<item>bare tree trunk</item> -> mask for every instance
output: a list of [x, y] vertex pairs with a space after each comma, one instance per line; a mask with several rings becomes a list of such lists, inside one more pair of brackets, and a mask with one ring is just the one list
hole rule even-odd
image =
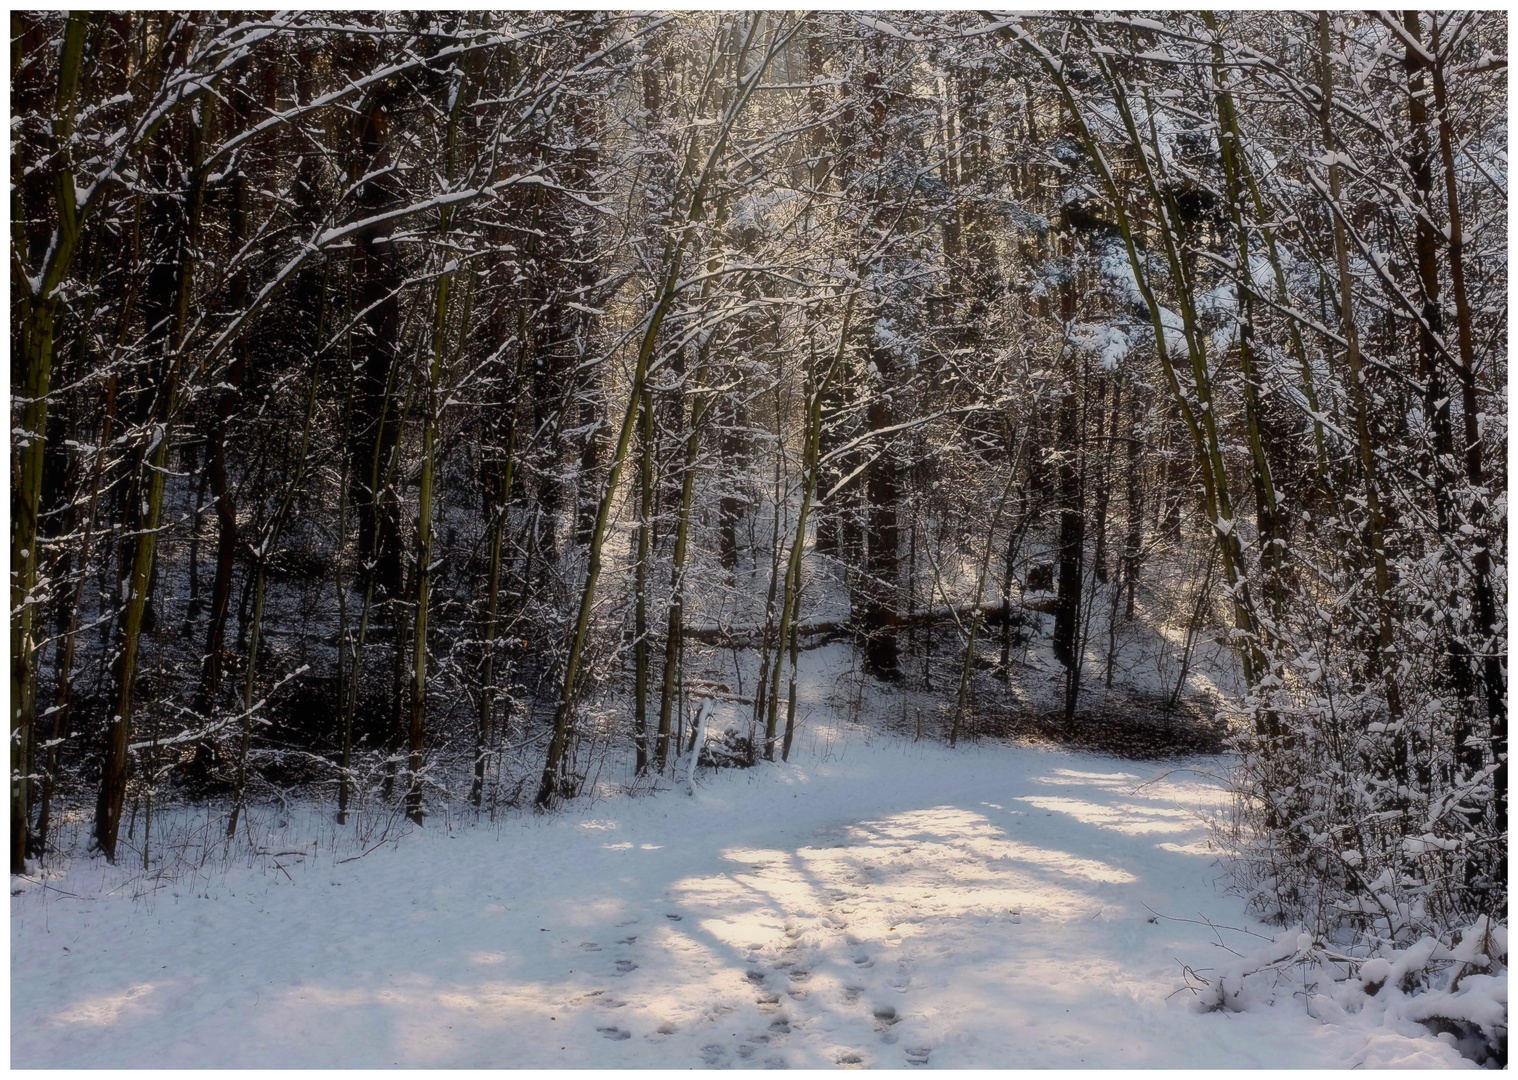
[[1057, 443], [1060, 451], [1058, 470], [1060, 501], [1059, 557], [1057, 567], [1057, 602], [1052, 642], [1054, 657], [1066, 668], [1065, 717], [1067, 723], [1073, 720], [1078, 694], [1083, 645], [1079, 631], [1082, 596], [1085, 526], [1083, 497], [1084, 480], [1079, 443], [1081, 381], [1071, 357], [1064, 366], [1064, 393], [1059, 408]]
[[[841, 366], [845, 354], [855, 301], [854, 293], [850, 295], [844, 311], [837, 347], [827, 371], [819, 382], [813, 372], [806, 407], [806, 431], [804, 439], [801, 498], [794, 535], [789, 554], [781, 603], [781, 621], [777, 638], [780, 649], [789, 640], [793, 623], [797, 620], [801, 570], [808, 515], [818, 482], [822, 401]], [[777, 659], [771, 675], [765, 736], [765, 759], [773, 761], [777, 727], [778, 696], [782, 664], [777, 648]]]
[[1142, 402], [1136, 385], [1130, 397], [1129, 433], [1127, 438], [1126, 473], [1127, 529], [1124, 545], [1122, 580], [1126, 590], [1125, 616], [1131, 621], [1135, 616], [1136, 584], [1139, 574], [1143, 540], [1144, 505], [1142, 468], [1140, 460], [1139, 423]]
[[[34, 631], [38, 558], [38, 525], [58, 288], [68, 270], [79, 241], [79, 224], [71, 156], [69, 147], [85, 37], [92, 16], [86, 12], [72, 12], [65, 27], [53, 106], [53, 135], [56, 146], [54, 184], [55, 234], [36, 287], [22, 296], [16, 318], [20, 333], [20, 438], [13, 438], [13, 473], [11, 573], [11, 872], [23, 874], [28, 847], [36, 688], [36, 645]], [[28, 253], [19, 185], [12, 195], [13, 255], [25, 261]], [[13, 31], [20, 27], [13, 15]]]
[[[770, 580], [765, 607], [765, 621], [760, 640], [760, 659], [752, 718], [751, 735], [766, 715], [766, 704], [769, 682], [770, 650], [775, 628], [776, 609], [775, 604], [780, 574], [780, 526], [784, 491], [782, 486], [781, 469], [784, 456], [777, 438], [774, 469], [772, 534], [770, 547], [771, 557]], [[776, 416], [778, 420], [782, 414], [779, 405], [777, 388]]]
[[738, 394], [730, 394], [723, 404], [718, 436], [719, 467], [722, 489], [718, 510], [718, 544], [719, 562], [727, 573], [729, 582], [733, 580], [738, 566], [738, 526], [743, 514], [743, 502], [738, 489], [747, 464], [746, 453], [748, 441], [746, 431], [747, 413]]
[[793, 601], [789, 645], [789, 673], [786, 721], [782, 745], [782, 761], [788, 761], [795, 731], [799, 658], [799, 632], [801, 589], [797, 588]]
[[[1360, 350], [1358, 326], [1354, 318], [1353, 281], [1350, 271], [1347, 236], [1340, 199], [1339, 166], [1335, 157], [1336, 143], [1331, 122], [1332, 78], [1328, 13], [1320, 12], [1317, 18], [1320, 80], [1323, 96], [1319, 117], [1324, 147], [1332, 162], [1327, 168], [1338, 282], [1341, 332], [1344, 339], [1350, 398], [1354, 415], [1355, 433], [1365, 493], [1367, 518], [1365, 541], [1374, 570], [1374, 585], [1378, 603], [1378, 639], [1372, 654], [1374, 668], [1381, 673], [1391, 726], [1400, 732], [1401, 697], [1395, 674], [1393, 623], [1390, 605], [1391, 578], [1385, 538], [1386, 520], [1382, 505], [1375, 448], [1370, 429], [1370, 404]], [[1395, 752], [1400, 757], [1406, 753], [1400, 746]], [[1404, 740], [1400, 733], [1393, 739]]]
[[651, 523], [654, 495], [653, 457], [656, 444], [655, 418], [652, 392], [646, 386], [639, 401], [640, 424], [639, 521], [637, 532], [637, 562], [635, 568], [635, 680], [634, 731], [637, 775], [646, 774], [648, 766], [647, 725], [647, 700], [649, 688], [649, 661], [647, 600], [651, 553]]
[[1221, 67], [1214, 70], [1215, 104], [1223, 136], [1221, 142], [1229, 209], [1235, 240], [1235, 290], [1239, 314], [1236, 320], [1247, 436], [1250, 449], [1262, 585], [1270, 615], [1270, 634], [1283, 614], [1284, 594], [1283, 570], [1285, 541], [1279, 515], [1279, 504], [1263, 434], [1259, 399], [1260, 377], [1256, 369], [1254, 341], [1254, 291], [1249, 226], [1244, 216], [1245, 186], [1244, 147], [1234, 109], [1233, 96], [1224, 86]]
[[962, 722], [970, 699], [970, 687], [977, 634], [984, 616], [983, 595], [995, 542], [995, 533], [1016, 480], [1019, 452], [1009, 463], [1009, 474], [987, 531], [986, 544], [977, 574], [975, 592], [973, 597], [970, 627], [966, 637], [957, 701], [949, 741], [951, 747], [956, 746]]
[[173, 212], [183, 214], [182, 230], [169, 230], [177, 239], [177, 270], [169, 317], [160, 346], [163, 358], [163, 380], [157, 391], [148, 438], [137, 474], [140, 497], [125, 598], [119, 625], [114, 714], [108, 730], [95, 822], [95, 844], [114, 863], [130, 762], [129, 746], [138, 649], [151, 588], [173, 425], [181, 404], [185, 332], [191, 300], [205, 178], [201, 163], [202, 146], [200, 118], [186, 124], [185, 138], [188, 180], [182, 205]]
[[[379, 583], [374, 567], [378, 560], [382, 536], [380, 529], [370, 529], [366, 537], [360, 531], [360, 542], [365, 555], [364, 592], [356, 638], [353, 647], [346, 697], [342, 714], [343, 746], [339, 785], [337, 822], [345, 825], [352, 784], [351, 761], [353, 723], [357, 707], [367, 631], [376, 600]], [[391, 437], [388, 414], [393, 396], [401, 358], [394, 353], [380, 403], [380, 412], [374, 427], [373, 445], [367, 471], [369, 479], [366, 491], [377, 492], [391, 487], [398, 458], [398, 440]], [[409, 388], [401, 412], [399, 427], [404, 428], [412, 403], [414, 387]]]
[[[1408, 76], [1408, 104], [1412, 149], [1407, 162], [1420, 208], [1415, 227], [1415, 247], [1418, 276], [1423, 296], [1418, 337], [1424, 413], [1434, 435], [1432, 451], [1426, 455], [1425, 472], [1432, 487], [1439, 532], [1457, 545], [1465, 541], [1457, 532], [1453, 495], [1458, 480], [1456, 451], [1448, 397], [1441, 376], [1438, 338], [1443, 332], [1438, 261], [1438, 242], [1433, 225], [1432, 172], [1424, 66], [1410, 50], [1403, 63]], [[1455, 759], [1467, 779], [1482, 768], [1482, 752], [1472, 741], [1476, 687], [1471, 652], [1461, 629], [1447, 622], [1429, 627], [1443, 641], [1446, 660], [1442, 677], [1457, 697], [1453, 736]], [[1410, 754], [1421, 763], [1427, 759], [1427, 749], [1412, 725]], [[1402, 17], [1409, 34], [1416, 40], [1421, 36], [1417, 12], [1405, 11]], [[1450, 595], [1450, 611], [1460, 610], [1460, 596]], [[1398, 780], [1407, 783], [1406, 769]], [[1479, 810], [1467, 817], [1479, 820]], [[1421, 782], [1420, 789], [1427, 792], [1427, 782]]]
[[666, 768], [671, 738], [671, 717], [675, 696], [675, 686], [679, 660], [683, 648], [684, 576], [695, 475], [705, 396], [694, 398], [684, 459], [682, 485], [672, 562], [671, 593], [667, 616], [667, 624], [655, 760], [655, 766], [661, 774]]
[[[276, 546], [291, 504], [302, 482], [318, 397], [320, 356], [312, 357], [312, 375], [295, 469], [277, 510], [261, 537], [255, 556], [254, 603], [243, 697], [243, 722], [234, 792], [234, 801], [226, 832], [227, 839], [234, 837], [240, 813], [245, 805], [246, 771], [255, 711], [254, 696], [265, 595], [266, 572], [269, 558]], [[317, 320], [317, 337], [319, 341], [322, 320], [319, 313]], [[325, 282], [320, 295], [326, 296]]]
[[76, 653], [80, 614], [92, 550], [107, 449], [111, 444], [117, 405], [118, 379], [113, 369], [124, 345], [135, 305], [139, 276], [141, 197], [134, 201], [131, 260], [132, 276], [118, 318], [110, 373], [107, 377], [100, 435], [91, 474], [89, 503], [78, 559], [78, 579], [70, 607], [69, 625], [62, 635], [56, 671], [56, 693], [53, 725], [50, 739], [35, 841], [39, 857], [44, 854], [49, 831], [58, 742], [70, 726], [74, 694], [73, 669]]
[[1178, 704], [1184, 689], [1189, 673], [1195, 637], [1210, 596], [1211, 584], [1218, 546], [1215, 542], [1210, 546], [1207, 565], [1201, 585], [1196, 595], [1184, 642], [1179, 674], [1176, 685], [1167, 700], [1166, 713], [1174, 710]]
[[1117, 418], [1120, 408], [1121, 384], [1100, 373], [1096, 378], [1096, 464], [1094, 512], [1095, 543], [1093, 552], [1094, 574], [1097, 583], [1106, 584], [1108, 579], [1107, 562], [1107, 517], [1111, 491], [1109, 463], [1111, 440], [1108, 434], [1106, 400], [1109, 380], [1113, 382], [1112, 431], [1115, 437]]
[[[408, 773], [407, 817], [416, 824], [423, 824], [423, 771], [427, 710], [426, 684], [434, 537], [433, 520], [437, 457], [436, 444], [446, 402], [449, 318], [454, 273], [445, 268], [437, 280], [428, 373], [425, 391], [425, 410], [416, 532], [416, 560], [413, 570], [414, 589], [413, 650], [408, 736]], [[450, 86], [452, 104], [446, 129], [444, 178], [450, 192], [455, 182], [460, 117], [467, 100], [465, 75], [459, 71]], [[458, 342], [461, 351], [468, 337], [473, 293], [471, 277], [461, 315]], [[446, 208], [440, 214], [439, 243], [445, 250], [454, 220], [452, 211]]]
[[[899, 586], [899, 551], [898, 505], [900, 498], [899, 469], [887, 444], [876, 448], [877, 456], [867, 471], [866, 499], [868, 504], [867, 556], [865, 564], [865, 604], [864, 625], [866, 630], [865, 663], [868, 670], [879, 677], [893, 679], [899, 674], [898, 661], [896, 596]], [[870, 403], [867, 414], [870, 429], [877, 431], [893, 426], [894, 420], [889, 397], [883, 395]], [[877, 366], [883, 362], [883, 354], [877, 354]], [[888, 360], [880, 370], [890, 370]]]
[[482, 802], [486, 767], [493, 739], [493, 710], [497, 690], [495, 661], [502, 568], [506, 539], [510, 526], [509, 509], [516, 462], [518, 415], [525, 364], [525, 311], [519, 306], [518, 333], [523, 345], [513, 386], [512, 402], [504, 451], [504, 462], [497, 464], [493, 470], [499, 477], [495, 484], [495, 503], [487, 508], [492, 520], [489, 536], [486, 618], [483, 639], [479, 722], [477, 726], [474, 774], [471, 789], [471, 803], [478, 808]]
[[[218, 523], [217, 551], [200, 685], [195, 698], [195, 712], [208, 719], [214, 717], [226, 658], [225, 633], [240, 538], [235, 494], [227, 471], [227, 441], [249, 365], [249, 342], [243, 333], [232, 346], [232, 361], [222, 382], [220, 398], [208, 432], [206, 469]], [[247, 229], [248, 182], [241, 167], [228, 180], [229, 197], [228, 228], [230, 246], [235, 249], [243, 244]], [[191, 770], [203, 781], [215, 773], [220, 755], [213, 737], [198, 741]], [[235, 311], [245, 308], [250, 290], [246, 268], [235, 274], [228, 290], [228, 306]], [[233, 100], [228, 119], [231, 132], [240, 132], [247, 127], [248, 109], [244, 94], [238, 94]], [[240, 65], [239, 75], [246, 75], [246, 65]]]
[[[1472, 560], [1475, 576], [1477, 631], [1482, 635], [1483, 671], [1489, 721], [1490, 752], [1496, 769], [1493, 780], [1497, 809], [1497, 831], [1506, 834], [1508, 808], [1508, 772], [1506, 730], [1507, 693], [1505, 643], [1498, 631], [1499, 619], [1491, 565], [1488, 512], [1484, 487], [1484, 444], [1480, 430], [1476, 386], [1473, 316], [1464, 273], [1464, 232], [1456, 175], [1456, 156], [1444, 66], [1446, 54], [1441, 47], [1438, 19], [1432, 26], [1432, 81], [1438, 120], [1438, 132], [1449, 217], [1448, 257], [1461, 364], [1457, 372], [1461, 387], [1465, 450], [1466, 479], [1473, 489], [1471, 515], [1474, 530]], [[1499, 880], [1505, 880], [1506, 858], [1499, 861]]]

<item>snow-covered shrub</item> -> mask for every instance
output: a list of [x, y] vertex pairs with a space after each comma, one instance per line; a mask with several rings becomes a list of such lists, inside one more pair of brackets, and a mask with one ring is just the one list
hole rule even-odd
[[1388, 946], [1371, 952], [1352, 946], [1341, 952], [1297, 924], [1223, 967], [1202, 972], [1185, 968], [1185, 988], [1193, 992], [1192, 1007], [1198, 1011], [1245, 1011], [1276, 1006], [1282, 998], [1301, 998], [1310, 1014], [1323, 1021], [1369, 1031], [1377, 1028], [1415, 1037], [1430, 1031], [1476, 1063], [1504, 1068], [1507, 1057], [1507, 927], [1483, 917], [1443, 938], [1425, 935], [1403, 948]]

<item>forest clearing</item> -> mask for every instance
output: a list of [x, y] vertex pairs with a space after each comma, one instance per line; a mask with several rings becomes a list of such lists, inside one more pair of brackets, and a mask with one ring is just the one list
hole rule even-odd
[[704, 770], [692, 796], [681, 784], [638, 798], [616, 793], [549, 817], [518, 813], [495, 824], [391, 821], [400, 836], [376, 849], [305, 814], [255, 811], [253, 856], [225, 861], [216, 823], [191, 814], [162, 826], [170, 842], [181, 832], [189, 864], [159, 881], [92, 862], [13, 898], [12, 965], [29, 973], [27, 994], [12, 995], [13, 1067], [251, 1068], [406, 1067], [650, 1068], [1245, 1068], [1454, 1067], [1471, 1064], [1419, 1023], [1413, 996], [1335, 1016], [1329, 986], [1317, 1006], [1304, 1004], [1303, 985], [1344, 975], [1306, 961], [1286, 966], [1278, 980], [1259, 979], [1242, 1011], [1202, 1012], [1200, 994], [1239, 957], [1268, 950], [1279, 931], [1246, 916], [1241, 898], [1226, 893], [1212, 829], [1228, 816], [1217, 757], [1156, 765], [1034, 746], [981, 745], [971, 756], [846, 724], [799, 738], [790, 764], [763, 770]]
[[1506, 1065], [1507, 16], [1501, 11], [1387, 12], [12, 12], [11, 702], [12, 1064], [33, 1066], [1064, 1067]]

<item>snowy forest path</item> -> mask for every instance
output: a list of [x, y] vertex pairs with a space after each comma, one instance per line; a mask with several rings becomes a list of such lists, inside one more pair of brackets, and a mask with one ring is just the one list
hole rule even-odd
[[1215, 758], [1169, 767], [1024, 747], [981, 745], [974, 754], [885, 739], [861, 746], [857, 736], [828, 762], [705, 775], [694, 796], [615, 797], [550, 817], [517, 817], [494, 829], [433, 823], [357, 861], [307, 860], [292, 874], [240, 869], [208, 885], [161, 890], [151, 904], [109, 896], [105, 866], [81, 861], [53, 885], [76, 896], [30, 889], [12, 898], [13, 1067], [1152, 1067], [1349, 1066], [1365, 1059], [1366, 1038], [1285, 1008], [1227, 1016], [1194, 1014], [1177, 994], [1183, 962], [1203, 971], [1222, 956], [1207, 926], [1151, 916], [1202, 919], [1263, 931], [1225, 894], [1206, 823], [1222, 802]]

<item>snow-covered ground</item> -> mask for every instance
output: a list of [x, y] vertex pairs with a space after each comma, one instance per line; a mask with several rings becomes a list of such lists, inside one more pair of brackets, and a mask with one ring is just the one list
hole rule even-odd
[[856, 726], [798, 763], [703, 775], [695, 791], [580, 801], [558, 816], [515, 815], [493, 825], [432, 822], [358, 858], [325, 848], [180, 880], [133, 900], [120, 872], [80, 859], [44, 888], [13, 878], [12, 917], [12, 1066], [17, 1067], [906, 1067], [1348, 1067], [1469, 1065], [1447, 1044], [1417, 1030], [1320, 1023], [1289, 987], [1248, 1012], [1196, 1013], [1181, 987], [1183, 963], [1201, 971], [1229, 960], [1205, 920], [1267, 934], [1225, 890], [1206, 823], [1222, 801], [1211, 760], [1164, 767], [1006, 744], [959, 748], [868, 736]]

